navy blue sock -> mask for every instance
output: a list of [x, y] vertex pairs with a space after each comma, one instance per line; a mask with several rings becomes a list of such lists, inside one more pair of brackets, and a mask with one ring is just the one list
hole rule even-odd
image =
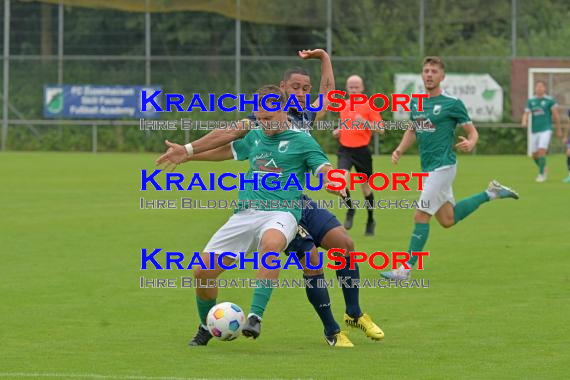
[[349, 264], [347, 261], [345, 268], [340, 269], [336, 270], [337, 278], [343, 277], [346, 282], [347, 286], [342, 282], [342, 290], [345, 301], [346, 307], [346, 313], [353, 318], [359, 318], [362, 314], [359, 303], [359, 289], [357, 285], [353, 286], [352, 280], [360, 280], [360, 276], [359, 271], [358, 264], [355, 263], [355, 269], [349, 269]]
[[324, 274], [319, 274], [321, 275], [309, 276], [304, 275], [303, 278], [308, 281], [312, 287], [305, 286], [307, 297], [322, 321], [324, 328], [324, 332], [326, 336], [330, 336], [339, 332], [340, 328], [338, 324], [335, 320], [330, 307], [331, 303], [327, 287], [322, 285], [319, 288], [319, 279], [324, 279]]

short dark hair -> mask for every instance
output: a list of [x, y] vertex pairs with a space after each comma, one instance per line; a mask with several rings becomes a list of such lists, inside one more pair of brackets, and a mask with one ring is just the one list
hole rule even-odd
[[541, 80], [537, 80], [535, 83], [535, 86], [540, 83], [543, 84], [544, 87], [547, 87], [547, 85], [545, 81]]
[[284, 72], [283, 79], [285, 82], [290, 79], [290, 77], [294, 74], [298, 74], [310, 77], [310, 76], [309, 72], [305, 69], [301, 67], [294, 67], [288, 69]]
[[[282, 104], [286, 102], [286, 97], [283, 91], [278, 86], [274, 85], [265, 85], [255, 91], [255, 94], [258, 94], [258, 101], [261, 106], [261, 104], [262, 98], [266, 95], [271, 94], [275, 94], [279, 97], [276, 101]], [[269, 98], [267, 101], [270, 102]]]
[[435, 56], [428, 56], [424, 58], [422, 67], [426, 65], [427, 64], [437, 65], [443, 70], [445, 70], [445, 64], [443, 60], [439, 57]]

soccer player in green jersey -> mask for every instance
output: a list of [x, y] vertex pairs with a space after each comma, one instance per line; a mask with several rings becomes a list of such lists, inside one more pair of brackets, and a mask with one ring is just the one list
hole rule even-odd
[[[348, 256], [350, 252], [355, 250], [354, 242], [337, 218], [327, 208], [319, 208], [315, 202], [311, 201], [311, 208], [304, 208], [299, 225], [299, 233], [287, 248], [287, 252], [303, 253], [310, 251], [312, 256], [318, 254], [317, 247], [328, 249], [338, 248], [344, 250]], [[346, 306], [344, 320], [346, 325], [363, 331], [365, 335], [374, 340], [383, 340], [384, 332], [360, 306], [359, 287], [350, 285], [360, 280], [360, 273], [358, 265], [351, 269], [348, 265], [335, 271], [339, 280], [347, 279], [341, 286]], [[313, 122], [323, 114], [329, 102], [326, 94], [336, 88], [331, 61], [327, 53], [320, 49], [298, 51], [299, 57], [303, 59], [319, 59], [321, 63], [321, 78], [319, 91], [323, 96], [322, 110], [318, 112], [305, 109], [301, 110], [290, 108], [288, 114], [289, 121], [295, 122], [290, 126], [310, 136]], [[194, 142], [185, 145], [186, 149], [170, 149], [157, 160], [157, 164], [164, 163], [174, 166], [192, 159], [192, 155], [217, 148], [246, 135], [253, 124], [247, 121], [255, 120], [255, 116], [251, 115], [242, 128], [218, 129], [212, 131]], [[311, 91], [311, 78], [308, 72], [301, 68], [287, 69], [280, 84], [281, 89], [288, 97], [294, 95], [299, 101], [301, 108], [305, 108], [306, 97]], [[308, 298], [322, 321], [328, 313], [328, 304], [321, 301], [316, 288], [306, 288]], [[304, 278], [319, 281], [316, 276], [304, 272]], [[319, 100], [311, 105], [317, 108]], [[311, 200], [305, 195], [304, 200]]]
[[[422, 171], [430, 174], [424, 182], [420, 200], [420, 208], [416, 210], [414, 217], [415, 224], [409, 244], [409, 253], [422, 251], [428, 239], [430, 221], [433, 215], [443, 227], [450, 228], [472, 213], [482, 204], [494, 199], [505, 198], [519, 199], [517, 193], [493, 180], [486, 190], [455, 203], [452, 187], [456, 172], [456, 155], [453, 148], [466, 152], [472, 151], [478, 141], [478, 134], [462, 101], [445, 93], [440, 86], [445, 76], [444, 62], [438, 57], [426, 57], [423, 62], [422, 79], [429, 98], [423, 100], [423, 111], [419, 110], [417, 99], [411, 101], [411, 119], [418, 122], [423, 121], [423, 129], [407, 129], [401, 142], [392, 155], [392, 161], [395, 165], [416, 139], [419, 147]], [[409, 267], [401, 266], [395, 270], [381, 273], [382, 277], [390, 279], [406, 280], [410, 278], [412, 268], [418, 257], [413, 255], [407, 263]], [[468, 137], [460, 136], [460, 142], [455, 145], [455, 130], [458, 125], [463, 127]]]
[[552, 131], [552, 119], [556, 126], [556, 133], [557, 137], [562, 138], [562, 133], [558, 111], [558, 106], [556, 100], [552, 97], [546, 94], [546, 84], [539, 80], [535, 85], [535, 96], [528, 100], [522, 120], [522, 127], [527, 128], [530, 113], [532, 115], [531, 132], [531, 150], [532, 156], [540, 172], [536, 178], [536, 182], [543, 182], [547, 179], [546, 160], [546, 154], [549, 147]]
[[[254, 190], [252, 183], [246, 183], [244, 190], [239, 191], [240, 206], [229, 219], [212, 237], [207, 244], [201, 256], [206, 268], [210, 267], [209, 252], [220, 255], [224, 252], [234, 253], [255, 251], [259, 252], [260, 257], [267, 252], [283, 252], [297, 234], [297, 225], [301, 217], [301, 209], [295, 206], [289, 207], [283, 205], [283, 201], [301, 201], [302, 191], [293, 186], [286, 190], [282, 189], [291, 174], [295, 174], [301, 186], [305, 188], [305, 173], [310, 172], [316, 175], [322, 172], [324, 184], [328, 183], [327, 174], [332, 168], [326, 156], [316, 141], [308, 135], [297, 130], [287, 129], [287, 113], [281, 110], [273, 112], [262, 110], [261, 105], [256, 113], [257, 120], [266, 125], [271, 124], [271, 128], [255, 129], [242, 138], [215, 149], [194, 155], [191, 160], [221, 161], [230, 159], [249, 160], [250, 167], [245, 179], [252, 179], [255, 172], [260, 176], [269, 173], [279, 174], [279, 179], [271, 179], [271, 185], [279, 181], [281, 185], [278, 190], [270, 191], [260, 186], [258, 190]], [[273, 289], [260, 279], [278, 279], [279, 269], [271, 269], [260, 266], [256, 276], [258, 280], [253, 296], [247, 322], [242, 331], [245, 336], [256, 338], [260, 335], [261, 321]], [[218, 287], [196, 287], [197, 308], [201, 323], [195, 336], [190, 343], [191, 346], [205, 346], [212, 337], [206, 327], [206, 318], [209, 311], [217, 302]], [[329, 308], [327, 319], [322, 321], [325, 326], [325, 337], [329, 345], [340, 347], [353, 347], [352, 343], [340, 329]], [[201, 280], [216, 279], [225, 270], [216, 263], [212, 264], [215, 269], [209, 270], [194, 266], [194, 278]], [[285, 96], [277, 86], [264, 86], [257, 91], [260, 101], [267, 94], [281, 94], [277, 102], [281, 103], [281, 109], [285, 104]], [[260, 201], [276, 201], [284, 207], [265, 208]], [[330, 303], [327, 288], [320, 288], [324, 302]], [[184, 146], [167, 142], [170, 148], [186, 151]], [[256, 201], [260, 204], [255, 209], [242, 206], [249, 202], [255, 205]], [[226, 266], [234, 263], [226, 256], [223, 261]], [[341, 193], [330, 191], [337, 194], [346, 195], [343, 190]]]

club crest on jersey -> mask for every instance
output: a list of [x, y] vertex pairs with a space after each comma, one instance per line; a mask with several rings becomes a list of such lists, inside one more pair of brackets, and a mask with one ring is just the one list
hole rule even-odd
[[424, 128], [416, 130], [416, 133], [425, 133], [423, 132], [430, 133], [435, 132], [436, 129], [434, 124], [433, 124], [429, 118], [426, 119], [422, 118], [420, 119], [416, 119], [416, 121], [421, 122], [423, 122], [423, 126]]
[[433, 110], [433, 114], [436, 115], [438, 115], [441, 111], [442, 108], [441, 105], [435, 105]]
[[288, 140], [286, 141], [280, 141], [278, 148], [278, 152], [283, 153], [287, 151], [289, 145], [289, 141]]
[[279, 167], [276, 163], [274, 158], [267, 159], [263, 159], [259, 158], [261, 159], [256, 159], [255, 164], [259, 170], [259, 171], [264, 172], [282, 173], [283, 169]]

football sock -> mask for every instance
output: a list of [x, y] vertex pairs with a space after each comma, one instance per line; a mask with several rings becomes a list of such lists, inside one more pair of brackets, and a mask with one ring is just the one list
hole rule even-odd
[[546, 157], [544, 156], [538, 158], [539, 172], [542, 176], [544, 174], [544, 170], [546, 165]]
[[342, 290], [345, 301], [346, 309], [346, 313], [353, 318], [357, 318], [361, 316], [362, 312], [359, 305], [359, 290], [358, 286], [353, 286], [352, 280], [358, 280], [355, 283], [360, 280], [359, 268], [356, 262], [355, 265], [355, 269], [349, 269], [349, 263], [347, 262], [344, 268], [336, 270], [337, 279], [343, 277], [347, 284], [341, 283]]
[[350, 213], [354, 214], [355, 210], [351, 208], [354, 206], [353, 205], [350, 193], [350, 192], [347, 187], [345, 190], [346, 191], [347, 199], [346, 203], [349, 208], [348, 211], [349, 215]]
[[489, 201], [491, 196], [485, 191], [480, 193], [473, 195], [460, 201], [455, 205], [454, 210], [454, 220], [456, 224], [463, 219], [475, 211], [482, 204]]
[[271, 286], [271, 280], [262, 280], [256, 279], [256, 287], [253, 294], [251, 306], [251, 312], [261, 318], [263, 317], [263, 314], [271, 296], [273, 289]]
[[319, 283], [319, 279], [324, 280], [324, 274], [318, 274], [320, 275], [308, 276], [304, 275], [303, 278], [313, 287], [305, 286], [307, 298], [314, 308], [323, 323], [325, 336], [331, 336], [340, 331], [340, 328], [338, 324], [335, 320], [331, 308], [331, 303], [327, 287], [326, 287]]
[[[410, 240], [408, 252], [411, 254], [413, 251], [417, 252], [422, 251], [427, 241], [429, 234], [429, 223], [416, 223]], [[411, 268], [418, 260], [418, 256], [412, 256], [408, 262], [407, 262]]]
[[365, 197], [366, 201], [368, 201], [371, 206], [371, 207], [367, 209], [368, 215], [368, 220], [373, 220], [374, 200], [374, 194], [372, 193]]
[[540, 159], [536, 158], [534, 159], [533, 159], [535, 163], [538, 167], [540, 167], [539, 160]]
[[204, 300], [196, 296], [197, 306], [198, 311], [202, 325], [206, 326], [206, 319], [209, 311], [212, 307], [216, 305], [216, 299], [206, 300]]
[[567, 165], [569, 173], [570, 175], [570, 156], [567, 156]]

